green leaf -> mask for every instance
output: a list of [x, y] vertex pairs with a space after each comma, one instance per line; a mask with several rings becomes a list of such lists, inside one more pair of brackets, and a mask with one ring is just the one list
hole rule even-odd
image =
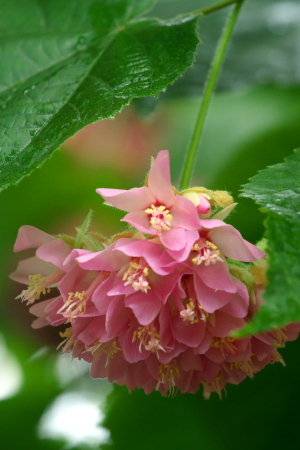
[[93, 212], [94, 211], [90, 210], [81, 226], [82, 227], [76, 228], [77, 232], [77, 236], [76, 236], [74, 244], [74, 248], [80, 248], [82, 241], [83, 238], [86, 234], [87, 233], [91, 223]]
[[70, 1], [50, 0], [0, 0], [0, 35], [2, 60], [6, 62], [0, 72], [0, 122], [2, 127], [0, 150], [0, 189], [16, 182], [37, 167], [70, 136], [88, 124], [104, 118], [112, 117], [135, 97], [156, 96], [185, 71], [193, 62], [198, 39], [195, 31], [197, 18], [182, 18], [171, 21], [161, 21], [154, 19], [139, 19], [139, 15], [145, 13], [154, 4], [154, 0], [74, 0]]
[[295, 153], [286, 159], [284, 163], [272, 166], [260, 172], [251, 179], [250, 183], [244, 186], [242, 196], [249, 197], [255, 200], [268, 214], [266, 222], [266, 237], [268, 241], [269, 268], [267, 273], [268, 279], [268, 285], [264, 295], [265, 303], [255, 318], [253, 322], [248, 324], [244, 329], [238, 332], [239, 337], [282, 326], [300, 320], [300, 262], [299, 258], [300, 240], [300, 148]]

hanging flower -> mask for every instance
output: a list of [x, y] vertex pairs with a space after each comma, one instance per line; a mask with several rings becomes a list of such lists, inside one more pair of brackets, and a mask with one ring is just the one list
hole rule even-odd
[[[278, 351], [286, 342], [297, 338], [300, 330], [299, 323], [240, 339], [232, 338], [232, 332], [250, 321], [263, 303], [262, 296], [266, 281], [266, 256], [260, 249], [243, 239], [237, 230], [223, 221], [235, 205], [229, 194], [220, 191], [212, 192], [202, 188], [192, 188], [180, 193], [170, 185], [169, 153], [164, 151], [159, 153], [151, 168], [144, 187], [129, 190], [103, 189], [97, 190], [109, 204], [129, 212], [123, 219], [138, 230], [105, 239], [89, 235], [86, 224], [75, 239], [53, 237], [33, 227], [25, 226], [20, 229], [14, 251], [37, 248], [35, 257], [21, 261], [11, 278], [29, 286], [18, 296], [31, 305], [30, 312], [36, 316], [33, 327], [38, 328], [46, 325], [65, 326], [60, 333], [62, 341], [59, 347], [65, 352], [72, 351], [73, 357], [86, 360], [91, 366], [91, 376], [95, 378], [107, 378], [131, 389], [142, 388], [147, 393], [157, 390], [166, 395], [197, 391], [201, 385], [206, 399], [213, 391], [221, 395], [227, 383], [238, 384], [247, 377], [252, 377], [269, 363], [284, 362]], [[42, 295], [55, 292], [54, 298], [41, 301]]]

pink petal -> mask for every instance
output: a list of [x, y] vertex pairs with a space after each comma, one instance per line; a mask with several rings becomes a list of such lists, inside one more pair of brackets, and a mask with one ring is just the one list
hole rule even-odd
[[134, 331], [133, 326], [126, 331], [126, 332], [121, 340], [122, 350], [123, 348], [124, 357], [128, 362], [132, 364], [145, 359], [149, 356], [149, 351], [145, 350], [144, 346], [141, 346], [141, 352], [139, 349], [140, 340], [137, 338], [135, 342], [131, 342], [133, 341], [133, 335]]
[[105, 333], [105, 316], [99, 316], [94, 318], [80, 318], [80, 320], [76, 320], [76, 327], [74, 331], [74, 324], [73, 327], [73, 337], [76, 338], [76, 337], [82, 341], [88, 346], [93, 344], [95, 341], [97, 339]]
[[170, 341], [174, 339], [171, 331], [172, 313], [170, 307], [168, 303], [166, 303], [162, 308], [160, 313], [159, 316], [159, 330], [161, 344], [164, 346], [168, 346]]
[[232, 331], [236, 329], [241, 328], [245, 325], [245, 321], [243, 319], [234, 317], [223, 312], [219, 310], [214, 313], [215, 315], [215, 323], [213, 326], [208, 318], [207, 325], [208, 330], [215, 336], [218, 337], [225, 337], [229, 336]]
[[18, 234], [14, 248], [15, 253], [16, 252], [31, 248], [37, 248], [42, 245], [56, 238], [32, 226], [26, 225], [20, 228]]
[[132, 294], [136, 292], [132, 285], [130, 284], [125, 286], [124, 284], [125, 282], [120, 277], [116, 277], [116, 279], [113, 287], [108, 291], [107, 295], [110, 296], [124, 295], [128, 295]]
[[223, 291], [213, 289], [208, 287], [198, 276], [194, 276], [194, 283], [197, 296], [199, 302], [205, 311], [212, 314], [215, 310], [219, 309], [228, 303], [232, 298], [233, 294]]
[[210, 220], [201, 220], [201, 225], [206, 228], [211, 230], [208, 234], [208, 239], [210, 240], [218, 247], [222, 254], [234, 260], [248, 262], [265, 257], [265, 253], [244, 239], [239, 232], [234, 227], [216, 219]]
[[127, 323], [129, 318], [129, 313], [128, 315], [129, 310], [124, 306], [124, 297], [114, 297], [108, 307], [106, 315], [106, 323], [107, 337], [110, 339], [114, 339]]
[[186, 240], [187, 238], [186, 245], [180, 250], [176, 251], [168, 249], [167, 251], [171, 257], [177, 261], [184, 261], [187, 259], [194, 244], [199, 238], [199, 234], [198, 231], [186, 231]]
[[106, 363], [107, 355], [103, 352], [99, 354], [96, 354], [92, 361], [90, 373], [91, 378], [107, 378], [108, 376], [108, 366], [107, 368]]
[[194, 204], [189, 200], [177, 194], [176, 200], [173, 206], [170, 211], [173, 217], [172, 222], [172, 226], [175, 228], [179, 227], [183, 228], [187, 230], [198, 230], [200, 227], [200, 221], [198, 215], [197, 210]]
[[182, 394], [189, 392], [189, 391], [191, 380], [193, 376], [193, 371], [186, 371], [188, 372], [182, 371], [181, 374], [180, 379], [179, 377], [176, 381], [176, 387], [177, 385], [179, 389]]
[[45, 312], [48, 313], [46, 317], [49, 323], [53, 326], [57, 326], [62, 324], [66, 322], [66, 319], [61, 314], [57, 314], [57, 311], [64, 305], [63, 300], [61, 296], [58, 297], [51, 300], [53, 301], [45, 307]]
[[252, 350], [250, 341], [251, 337], [241, 340], [236, 340], [234, 344], [238, 349], [238, 351], [236, 355], [228, 355], [227, 357], [227, 361], [229, 362], [242, 361], [240, 360], [246, 361], [251, 359], [252, 354]]
[[145, 210], [136, 210], [138, 211], [129, 212], [121, 221], [127, 222], [131, 224], [134, 227], [143, 232], [150, 234], [156, 235], [158, 234], [157, 230], [153, 229], [150, 224], [149, 214], [146, 214]]
[[153, 353], [145, 362], [146, 366], [147, 366], [148, 370], [152, 377], [156, 380], [158, 379], [159, 371], [159, 362]]
[[213, 219], [200, 219], [200, 226], [204, 228], [210, 230], [218, 227], [229, 226], [229, 225], [222, 221], [223, 220]]
[[134, 369], [138, 363], [135, 363], [135, 365], [130, 365], [124, 358], [123, 352], [119, 351], [114, 356], [110, 361], [108, 366], [109, 374], [108, 379], [110, 382], [115, 381], [119, 384], [123, 384], [127, 381], [125, 377], [129, 369]]
[[[47, 308], [53, 300], [53, 298], [48, 299], [50, 300], [45, 300], [42, 302], [35, 303], [34, 305], [29, 308], [29, 312], [35, 316], [38, 317], [43, 317], [47, 315], [46, 307]], [[50, 325], [48, 321], [46, 325]]]
[[147, 209], [151, 204], [155, 203], [155, 196], [151, 192], [151, 190], [146, 186], [139, 188], [135, 188], [128, 190], [110, 189], [106, 189], [102, 188], [95, 191], [99, 194], [105, 199], [107, 203], [121, 210], [131, 212], [129, 211], [143, 210]]
[[205, 354], [208, 349], [210, 348], [211, 342], [211, 335], [206, 329], [206, 332], [204, 336], [203, 340], [201, 343], [194, 351], [195, 352], [198, 354]]
[[143, 326], [149, 325], [155, 318], [159, 312], [162, 306], [162, 302], [158, 299], [156, 295], [152, 294], [151, 291], [148, 291], [147, 294], [141, 292], [137, 292], [125, 298], [125, 305], [131, 308], [137, 319], [139, 323]]
[[115, 276], [113, 284], [111, 288], [107, 293], [108, 296], [125, 295], [131, 294], [135, 292], [135, 290], [131, 284], [125, 286], [125, 282], [123, 279], [124, 274], [128, 271], [129, 267], [130, 267], [128, 262], [127, 264], [123, 266], [123, 267]]
[[192, 378], [190, 382], [189, 391], [187, 392], [194, 394], [199, 390], [199, 386], [201, 381], [202, 373], [201, 371], [193, 371], [193, 373]]
[[149, 188], [155, 197], [158, 202], [163, 204], [169, 207], [172, 206], [175, 200], [175, 195], [172, 189], [170, 175], [170, 165], [169, 152], [165, 150], [159, 152], [150, 170], [148, 178], [148, 184]]
[[220, 365], [215, 363], [204, 357], [203, 358], [204, 367], [203, 372], [203, 377], [204, 381], [210, 382], [214, 381], [220, 371]]
[[172, 294], [175, 297], [173, 298], [182, 299], [186, 297], [186, 293], [182, 286], [181, 280], [183, 276], [187, 274], [188, 272], [184, 271], [186, 272], [181, 272], [181, 275], [177, 282], [174, 286], [174, 288]]
[[117, 241], [115, 249], [119, 250], [131, 257], [143, 257], [146, 261], [149, 266], [153, 269], [155, 273], [162, 275], [169, 273], [169, 271], [161, 267], [160, 262], [161, 256], [165, 249], [159, 244], [153, 243], [146, 240], [128, 239], [124, 238]]
[[[173, 338], [172, 343], [170, 341], [168, 345], [167, 346], [172, 348], [170, 351], [168, 348], [166, 352], [161, 351], [159, 355], [159, 359], [162, 364], [167, 364], [172, 361], [171, 360], [175, 358], [187, 349], [187, 346], [177, 341]], [[161, 344], [164, 345], [162, 342], [161, 340]]]
[[274, 351], [274, 340], [272, 344], [268, 344], [264, 342], [259, 338], [255, 335], [256, 336], [252, 336], [251, 343], [253, 352], [260, 361], [271, 355]]
[[45, 317], [39, 317], [32, 322], [31, 327], [34, 329], [39, 329], [48, 325], [49, 325], [49, 323]]
[[223, 307], [222, 306], [222, 311], [226, 313], [235, 317], [242, 318], [246, 317], [248, 313], [249, 303], [249, 298], [248, 291], [245, 285], [241, 282], [233, 277], [233, 280], [236, 285], [238, 289], [236, 293], [230, 294], [231, 298], [229, 302]]
[[107, 310], [108, 307], [112, 300], [112, 298], [107, 295], [108, 292], [112, 287], [114, 281], [115, 275], [113, 272], [95, 291], [92, 297], [92, 300], [100, 314], [106, 314]]
[[196, 273], [207, 286], [215, 290], [221, 290], [232, 293], [237, 291], [236, 285], [233, 282], [229, 270], [227, 262], [224, 260], [222, 261], [218, 261], [214, 264], [209, 264], [211, 265], [206, 266], [202, 262], [202, 264], [196, 267]]
[[160, 237], [161, 241], [166, 248], [177, 251], [184, 249], [187, 243], [187, 232], [182, 228], [171, 228], [170, 230], [162, 231], [161, 235]]
[[[49, 302], [45, 301], [45, 311], [46, 313], [50, 313], [58, 311], [63, 305], [63, 300], [61, 296], [54, 298], [48, 303]], [[31, 308], [30, 309], [31, 311]]]
[[209, 360], [214, 362], [215, 363], [219, 364], [223, 363], [225, 358], [222, 354], [219, 348], [210, 347], [206, 353], [205, 354], [205, 355]]
[[29, 275], [33, 275], [40, 274], [45, 277], [56, 271], [57, 269], [53, 264], [43, 261], [36, 257], [32, 257], [27, 259], [20, 261], [17, 267], [16, 271], [8, 276], [13, 280], [25, 284], [30, 284], [30, 281], [28, 279]]
[[153, 281], [150, 285], [152, 288], [153, 292], [157, 298], [158, 298], [164, 303], [173, 291], [181, 274], [180, 274], [179, 270], [165, 276], [154, 275], [151, 279], [150, 281], [154, 280]]
[[97, 252], [93, 252], [89, 254], [82, 256], [78, 257], [77, 260], [79, 266], [86, 270], [94, 270], [114, 271], [118, 271], [128, 262], [129, 258], [121, 252], [117, 251], [114, 252], [115, 244], [112, 245], [101, 251]]
[[183, 320], [179, 314], [175, 318], [172, 324], [172, 329], [174, 336], [176, 340], [182, 343], [187, 345], [189, 347], [196, 347], [200, 345], [204, 336], [206, 327], [204, 322], [202, 321], [192, 324]]
[[81, 256], [90, 255], [94, 255], [94, 252], [88, 250], [82, 249], [73, 249], [66, 259], [65, 258], [64, 265], [66, 265], [71, 261]]
[[79, 291], [86, 291], [94, 279], [95, 277], [95, 272], [85, 271], [81, 269], [78, 265], [75, 265], [61, 280], [58, 285], [58, 287], [65, 302], [70, 294], [68, 293]]
[[66, 267], [64, 265], [64, 261], [71, 252], [71, 248], [61, 239], [55, 239], [39, 247], [36, 252], [36, 256], [42, 260], [49, 262], [53, 264], [62, 270], [66, 271]]

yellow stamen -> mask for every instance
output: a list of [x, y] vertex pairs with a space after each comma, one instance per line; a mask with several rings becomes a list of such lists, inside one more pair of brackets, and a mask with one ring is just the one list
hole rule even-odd
[[156, 390], [158, 390], [160, 385], [163, 384], [163, 385], [167, 385], [170, 395], [173, 395], [175, 392], [176, 386], [175, 382], [175, 378], [179, 378], [180, 376], [180, 371], [177, 364], [177, 362], [174, 358], [170, 363], [166, 364], [163, 364], [159, 365], [159, 374], [158, 381], [156, 386]]
[[254, 372], [253, 363], [251, 359], [246, 361], [241, 361], [231, 362], [230, 365], [230, 370], [239, 369], [252, 379], [254, 375]]
[[221, 337], [223, 338], [217, 337], [212, 337], [211, 347], [218, 348], [219, 348], [221, 352], [223, 357], [225, 357], [225, 350], [233, 355], [238, 351], [238, 349], [233, 343], [236, 339], [232, 337]]
[[164, 205], [156, 206], [152, 203], [151, 207], [146, 209], [145, 212], [151, 216], [150, 221], [151, 226], [159, 232], [169, 230], [171, 226], [172, 216], [169, 211]]
[[99, 342], [99, 340], [97, 340], [91, 345], [93, 346], [88, 347], [86, 351], [90, 352], [94, 355], [103, 353], [107, 355], [105, 367], [107, 367], [109, 363], [109, 360], [113, 359], [116, 353], [120, 350], [121, 350], [118, 344], [118, 341], [116, 340], [103, 343]]
[[190, 298], [190, 302], [186, 305], [186, 309], [181, 311], [180, 314], [181, 318], [186, 322], [186, 321], [192, 324], [200, 322], [199, 321], [196, 311], [195, 310], [195, 303]]
[[211, 392], [216, 392], [219, 396], [221, 400], [222, 398], [222, 387], [221, 383], [223, 379], [223, 376], [221, 371], [217, 377], [216, 377], [214, 381], [210, 382], [205, 382], [203, 383], [204, 387], [203, 395], [205, 399], [209, 399], [210, 397]]
[[133, 334], [132, 343], [136, 342], [137, 337], [140, 341], [139, 350], [141, 353], [142, 349], [142, 345], [143, 345], [145, 349], [152, 352], [152, 353], [156, 353], [156, 354], [159, 359], [159, 356], [158, 351], [161, 350], [165, 352], [166, 350], [160, 344], [160, 336], [157, 331], [155, 327], [150, 325], [151, 326], [139, 327]]
[[72, 327], [67, 327], [64, 332], [59, 332], [60, 337], [65, 338], [58, 346], [57, 349], [63, 347], [63, 352], [66, 353], [73, 347], [76, 342], [76, 340], [71, 340], [72, 332]]
[[30, 275], [29, 274], [28, 279], [30, 283], [27, 289], [22, 291], [20, 295], [15, 298], [20, 298], [21, 296], [22, 301], [23, 301], [27, 300], [28, 304], [30, 304], [34, 302], [34, 300], [39, 300], [42, 293], [44, 296], [46, 293], [50, 293], [51, 289], [47, 287], [47, 283], [45, 283], [46, 278], [44, 277], [40, 274], [35, 274], [37, 275]]
[[272, 333], [275, 337], [274, 342], [276, 347], [278, 348], [282, 348], [284, 347], [286, 342], [288, 339], [288, 338], [284, 332], [285, 329], [278, 328], [276, 329], [272, 329]]
[[137, 291], [140, 290], [146, 293], [147, 293], [147, 290], [151, 289], [148, 282], [146, 278], [148, 277], [149, 271], [148, 267], [143, 268], [141, 265], [135, 262], [130, 262], [130, 266], [128, 270], [124, 273], [123, 277], [123, 281], [125, 281], [124, 285], [126, 286], [130, 284], [131, 284], [133, 288]]
[[78, 316], [84, 314], [86, 309], [86, 306], [87, 302], [85, 298], [86, 291], [78, 292], [79, 291], [75, 292], [76, 293], [71, 292], [68, 294], [68, 298], [66, 302], [64, 304], [58, 311], [58, 313], [63, 315], [64, 317], [68, 319], [65, 323], [69, 322], [72, 323]]
[[222, 259], [220, 256], [220, 251], [219, 251], [217, 246], [211, 242], [207, 240], [205, 241], [201, 238], [199, 242], [200, 242], [200, 246], [199, 243], [194, 244], [191, 250], [198, 253], [192, 258], [192, 262], [196, 265], [200, 265], [200, 264], [204, 263], [205, 267], [211, 264], [215, 264], [216, 262], [221, 261], [222, 263]]

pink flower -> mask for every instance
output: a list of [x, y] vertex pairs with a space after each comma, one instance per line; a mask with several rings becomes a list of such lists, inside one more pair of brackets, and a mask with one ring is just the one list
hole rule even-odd
[[180, 275], [178, 271], [174, 271], [170, 273], [158, 265], [163, 251], [162, 245], [145, 240], [124, 239], [124, 237], [101, 252], [93, 253], [87, 253], [76, 258], [80, 267], [87, 270], [94, 270], [112, 272], [111, 276], [107, 279], [106, 283], [101, 284], [95, 291], [93, 295], [93, 300], [100, 313], [105, 313], [110, 303], [112, 296], [123, 296], [125, 306], [131, 308], [142, 326], [148, 325], [158, 314], [162, 306], [166, 301]]
[[[166, 151], [161, 151], [158, 155], [150, 170], [148, 177], [147, 186], [132, 189], [128, 191], [115, 189], [97, 189], [97, 192], [110, 204], [118, 208], [129, 212], [122, 220], [128, 222], [139, 230], [146, 233], [158, 236], [165, 247], [176, 252], [184, 251], [189, 251], [193, 244], [197, 238], [197, 231], [200, 225], [197, 210], [191, 201], [177, 194], [172, 187], [170, 180], [170, 170], [169, 153]], [[180, 252], [177, 257], [182, 258]]]
[[206, 230], [206, 237], [209, 242], [213, 243], [222, 254], [227, 257], [237, 261], [249, 262], [266, 257], [265, 253], [255, 246], [242, 238], [241, 234], [232, 226], [220, 220], [214, 219], [200, 219], [201, 229], [201, 234]]
[[52, 286], [59, 282], [72, 265], [72, 263], [66, 266], [64, 264], [65, 259], [71, 251], [70, 247], [61, 239], [52, 236], [32, 226], [22, 226], [19, 231], [17, 239], [14, 248], [15, 252], [33, 248], [37, 248], [36, 252], [36, 256], [21, 261], [18, 266], [15, 272], [10, 275], [10, 278], [18, 282], [29, 285], [28, 289], [22, 291], [19, 297], [31, 304], [40, 298], [41, 294], [45, 294], [50, 292]]
[[[159, 153], [150, 170], [146, 186], [127, 191], [104, 189], [97, 190], [110, 204], [129, 212], [123, 219], [141, 231], [135, 233], [115, 236], [107, 240], [98, 239], [104, 250], [92, 251], [98, 247], [96, 234], [86, 234], [81, 240], [80, 248], [71, 249], [64, 241], [27, 225], [20, 229], [15, 246], [16, 251], [37, 247], [36, 256], [20, 262], [11, 279], [30, 285], [20, 296], [31, 305], [30, 312], [36, 316], [33, 327], [66, 325], [66, 330], [60, 333], [62, 341], [59, 347], [64, 352], [72, 351], [73, 357], [85, 359], [91, 366], [91, 377], [105, 378], [127, 386], [131, 390], [142, 387], [146, 394], [158, 389], [163, 395], [173, 394], [177, 391], [195, 393], [201, 385], [206, 399], [215, 391], [220, 397], [227, 383], [238, 384], [247, 377], [251, 378], [268, 364], [283, 361], [278, 351], [288, 341], [296, 339], [300, 330], [299, 323], [240, 339], [232, 338], [232, 332], [250, 321], [263, 303], [262, 295], [266, 281], [265, 273], [266, 261], [255, 261], [266, 256], [263, 252], [243, 238], [235, 228], [216, 218], [209, 219], [215, 211], [214, 195], [200, 194], [205, 188], [188, 189], [180, 195], [170, 184], [169, 153], [165, 151]], [[232, 208], [231, 204], [214, 216], [224, 219]], [[43, 294], [50, 292], [54, 297], [44, 301], [38, 301]]]

